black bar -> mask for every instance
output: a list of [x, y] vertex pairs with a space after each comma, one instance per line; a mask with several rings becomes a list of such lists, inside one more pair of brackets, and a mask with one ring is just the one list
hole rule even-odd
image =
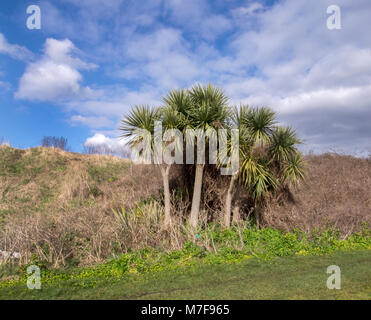
[[5, 310], [24, 311], [29, 312], [29, 315], [45, 316], [49, 319], [53, 319], [55, 315], [69, 319], [76, 316], [89, 317], [93, 316], [106, 320], [108, 315], [115, 315], [115, 320], [122, 319], [205, 319], [252, 319], [258, 316], [264, 318], [271, 316], [279, 316], [284, 318], [291, 317], [298, 319], [305, 315], [307, 317], [313, 316], [321, 318], [326, 315], [333, 317], [337, 314], [344, 314], [344, 312], [352, 310], [357, 313], [364, 311], [367, 313], [370, 309], [370, 301], [332, 301], [322, 300], [298, 301], [276, 300], [272, 301], [256, 300], [189, 300], [185, 301], [181, 300], [167, 300], [113, 301], [101, 300], [79, 301], [0, 301], [0, 309]]

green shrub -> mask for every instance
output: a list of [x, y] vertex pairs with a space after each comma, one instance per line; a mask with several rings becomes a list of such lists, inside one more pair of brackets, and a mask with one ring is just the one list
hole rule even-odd
[[88, 172], [91, 177], [94, 181], [98, 183], [109, 182], [113, 182], [117, 181], [118, 177], [118, 175], [128, 166], [125, 164], [120, 162], [118, 163], [108, 163], [105, 165], [93, 165], [88, 168]]

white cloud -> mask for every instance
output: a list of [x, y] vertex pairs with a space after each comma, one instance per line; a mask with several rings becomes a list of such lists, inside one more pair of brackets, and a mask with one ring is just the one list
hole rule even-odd
[[[298, 127], [299, 132], [313, 145], [327, 147], [335, 142], [344, 145], [364, 145], [368, 142], [361, 136], [371, 135], [365, 122], [371, 108], [370, 96], [371, 70], [371, 39], [365, 27], [369, 21], [370, 0], [349, 1], [337, 0], [342, 12], [342, 29], [329, 31], [326, 26], [326, 10], [331, 0], [315, 1], [293, 0], [277, 1], [273, 6], [263, 5], [261, 1], [245, 1], [245, 5], [236, 7], [235, 3], [222, 1], [207, 2], [203, 0], [173, 1], [149, 0], [144, 7], [134, 0], [126, 2], [110, 0], [101, 5], [98, 0], [70, 1], [76, 11], [66, 18], [55, 7], [44, 25], [50, 30], [85, 40], [80, 42], [93, 50], [86, 53], [97, 61], [105, 63], [102, 75], [119, 79], [120, 86], [92, 85], [93, 90], [83, 86], [82, 71], [94, 67], [86, 63], [72, 43], [53, 40], [39, 61], [29, 64], [21, 80], [17, 96], [43, 100], [59, 101], [62, 97], [71, 99], [63, 104], [67, 110], [79, 115], [71, 118], [72, 122], [86, 125], [92, 128], [109, 127], [109, 120], [114, 122], [134, 104], [158, 105], [165, 91], [178, 87], [187, 87], [196, 82], [211, 82], [224, 88], [234, 103], [245, 102], [252, 104], [267, 105], [278, 111], [282, 122]], [[326, 132], [326, 126], [332, 130]], [[76, 58], [77, 53], [82, 60]]]
[[96, 133], [94, 136], [90, 137], [85, 141], [84, 146], [90, 148], [99, 153], [104, 153], [120, 155], [126, 156], [129, 155], [129, 149], [126, 145], [127, 141], [126, 139], [116, 138], [111, 138], [101, 133]]
[[80, 115], [75, 115], [70, 118], [70, 121], [74, 124], [82, 124], [92, 128], [112, 127], [114, 123], [112, 123], [114, 122], [106, 117], [88, 117]]
[[160, 104], [161, 100], [160, 98], [163, 93], [157, 88], [145, 86], [137, 90], [130, 90], [124, 87], [113, 88], [109, 87], [94, 91], [95, 99], [75, 100], [69, 102], [65, 105], [68, 111], [75, 111], [85, 116], [104, 117], [120, 117], [129, 110], [130, 107], [135, 105], [146, 104], [154, 106]]
[[364, 84], [371, 83], [371, 49], [356, 48], [355, 46], [344, 46], [335, 51], [330, 53], [313, 65], [307, 77], [305, 85], [312, 87], [328, 87], [351, 86], [363, 86]]
[[185, 1], [181, 0], [172, 0], [170, 1], [165, 1], [165, 7], [170, 16], [170, 19], [175, 25], [180, 26], [192, 34], [193, 37], [197, 38], [201, 38], [209, 41], [213, 41], [226, 32], [232, 29], [232, 21], [225, 15], [217, 14], [212, 11], [214, 3], [211, 6], [208, 1], [202, 0], [189, 0]]
[[200, 75], [200, 68], [197, 57], [187, 46], [187, 44], [180, 31], [172, 28], [162, 28], [145, 35], [136, 35], [126, 41], [125, 45], [126, 49], [125, 51], [127, 59], [132, 62], [120, 70], [116, 71], [116, 75], [129, 79], [142, 78], [163, 88], [168, 88], [175, 87], [194, 80]]
[[96, 67], [95, 65], [86, 63], [73, 55], [80, 52], [69, 39], [59, 40], [48, 38], [45, 43], [44, 53], [40, 60], [30, 63], [27, 67], [19, 82], [19, 86], [18, 90], [15, 94], [15, 98], [24, 99], [45, 101], [68, 100], [74, 97], [80, 97], [87, 96], [92, 93], [91, 89], [81, 85], [82, 80], [82, 76], [79, 70], [83, 70], [92, 69]]
[[[246, 21], [236, 18], [236, 23], [240, 24], [227, 49], [228, 54], [222, 55], [208, 62], [224, 75], [217, 78], [236, 104], [240, 101], [255, 105], [268, 105], [277, 111], [281, 121], [298, 128], [299, 134], [305, 138], [308, 144], [314, 146], [322, 151], [337, 145], [345, 150], [350, 150], [370, 148], [369, 137], [371, 133], [367, 120], [371, 115], [371, 38], [365, 36], [364, 27], [369, 22], [365, 11], [370, 11], [370, 2], [366, 0], [351, 2], [341, 0], [337, 3], [342, 11], [342, 30], [331, 31], [326, 28], [326, 8], [332, 1], [300, 1], [286, 0], [253, 14], [255, 25], [246, 27]], [[239, 8], [234, 14], [248, 13], [248, 9]]]
[[257, 2], [253, 2], [247, 6], [237, 8], [231, 11], [233, 15], [242, 16], [250, 15], [257, 12], [258, 11], [263, 9], [264, 7], [261, 3]]
[[15, 44], [10, 44], [2, 33], [0, 31], [0, 53], [7, 54], [13, 58], [15, 59], [28, 61], [32, 59], [33, 57], [33, 53], [26, 48], [26, 47]]
[[[294, 95], [282, 98], [278, 97], [271, 97], [271, 102], [274, 107], [279, 113], [282, 116], [304, 112], [310, 112], [317, 113], [318, 115], [326, 109], [326, 112], [338, 112], [346, 110], [352, 111], [357, 113], [368, 108], [369, 108], [371, 99], [371, 85], [360, 87], [343, 87], [323, 89], [313, 91], [309, 91]], [[262, 102], [268, 98], [265, 97], [253, 96], [251, 100], [255, 100], [256, 104], [265, 104]]]

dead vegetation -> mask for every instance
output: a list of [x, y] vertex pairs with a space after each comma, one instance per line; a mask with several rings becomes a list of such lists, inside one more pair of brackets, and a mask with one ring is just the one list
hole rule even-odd
[[67, 152], [54, 148], [45, 148], [39, 147], [26, 150], [19, 150], [8, 147], [0, 147], [0, 216], [8, 212], [18, 214], [45, 211], [65, 211], [80, 207], [93, 207], [106, 211], [112, 207], [123, 205], [131, 207], [142, 198], [146, 198], [157, 193], [162, 185], [156, 170], [148, 166], [133, 166], [130, 161], [113, 156], [99, 155], [87, 155]]
[[306, 157], [307, 165], [307, 177], [297, 190], [291, 190], [290, 196], [283, 199], [275, 199], [270, 202], [264, 216], [266, 225], [286, 230], [292, 230], [296, 228], [309, 232], [315, 229], [324, 229], [332, 227], [339, 229], [344, 237], [362, 228], [362, 222], [371, 223], [371, 158], [364, 159], [329, 153], [318, 156], [312, 155]]
[[[68, 264], [90, 264], [99, 262], [115, 254], [146, 247], [172, 249], [180, 249], [186, 240], [194, 240], [196, 235], [183, 226], [189, 211], [189, 192], [181, 186], [172, 186], [171, 204], [174, 215], [171, 228], [165, 229], [163, 225], [162, 182], [159, 170], [149, 165], [133, 165], [130, 161], [111, 156], [83, 155], [50, 148], [37, 148], [21, 150], [0, 146], [0, 249], [20, 252], [24, 263], [34, 257], [46, 261], [56, 266]], [[298, 229], [310, 232], [315, 229], [338, 228], [344, 237], [362, 228], [362, 222], [371, 223], [371, 160], [333, 154], [307, 156], [307, 179], [296, 189], [286, 190], [279, 195], [272, 196], [265, 204], [263, 212], [263, 225], [288, 230]], [[200, 220], [205, 223], [219, 220], [227, 185], [220, 179], [215, 179], [213, 171], [206, 171]], [[235, 202], [238, 206], [235, 220], [251, 216], [251, 206], [241, 190], [237, 190]], [[204, 244], [213, 251], [212, 240]], [[175, 167], [172, 174], [179, 174]]]

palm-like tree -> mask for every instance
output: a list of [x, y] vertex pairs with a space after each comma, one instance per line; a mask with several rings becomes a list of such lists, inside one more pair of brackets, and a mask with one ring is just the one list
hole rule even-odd
[[[153, 108], [147, 105], [136, 105], [129, 113], [125, 118], [121, 120], [121, 124], [120, 129], [123, 133], [120, 137], [129, 139], [128, 145], [132, 149], [136, 147], [141, 143], [143, 143], [143, 148], [138, 156], [142, 159], [149, 159], [153, 156], [154, 144], [152, 137], [154, 131], [155, 125], [155, 121], [160, 120], [160, 112], [159, 108]], [[149, 133], [150, 135], [146, 134]]]
[[[192, 129], [201, 129], [204, 133], [209, 129], [217, 129], [224, 128], [228, 119], [229, 113], [227, 105], [228, 99], [222, 90], [210, 84], [206, 86], [196, 85], [188, 91], [191, 103], [187, 113], [189, 125]], [[205, 165], [197, 161], [196, 166], [193, 193], [190, 219], [189, 222], [191, 226], [196, 227], [198, 223], [203, 177], [203, 173]]]
[[273, 167], [278, 175], [281, 185], [286, 184], [297, 184], [301, 180], [305, 179], [305, 163], [301, 153], [297, 150], [297, 145], [301, 143], [300, 139], [298, 139], [295, 130], [289, 127], [278, 127], [273, 132], [268, 152], [272, 160], [271, 161]]
[[[240, 179], [255, 202], [255, 212], [258, 226], [259, 224], [259, 202], [269, 190], [273, 190], [277, 188], [281, 185], [288, 182], [296, 182], [304, 178], [302, 157], [295, 146], [300, 142], [297, 138], [295, 132], [289, 128], [275, 127], [276, 119], [275, 113], [271, 110], [267, 108], [251, 108], [246, 105], [234, 109], [233, 115], [231, 120], [232, 126], [239, 129], [239, 145], [237, 146], [240, 158], [240, 170], [231, 176], [226, 198], [224, 220], [224, 226], [230, 227], [232, 201], [234, 188], [236, 181]], [[233, 151], [233, 145], [229, 142], [228, 147], [228, 153]]]
[[[177, 128], [183, 131], [184, 134], [186, 129], [201, 129], [203, 133], [210, 129], [214, 129], [223, 128], [228, 118], [227, 98], [221, 89], [215, 87], [209, 84], [205, 86], [197, 85], [188, 90], [172, 90], [164, 99], [165, 104], [170, 108], [176, 111], [179, 117], [181, 114], [181, 127], [179, 123]], [[194, 180], [192, 202], [190, 220], [190, 225], [194, 227], [197, 226], [200, 206], [203, 175], [205, 164], [196, 162], [195, 178]]]
[[[228, 100], [222, 90], [211, 85], [203, 86], [197, 85], [188, 90], [174, 90], [164, 97], [164, 106], [160, 108], [152, 108], [148, 106], [135, 106], [123, 120], [120, 128], [123, 132], [122, 137], [130, 138], [129, 144], [132, 149], [143, 142], [143, 147], [140, 156], [149, 159], [153, 158], [160, 168], [163, 179], [165, 207], [165, 225], [171, 225], [169, 178], [169, 173], [172, 163], [161, 164], [164, 151], [170, 142], [163, 141], [163, 132], [169, 129], [177, 129], [183, 132], [183, 138], [187, 129], [199, 129], [204, 133], [211, 129], [239, 129], [239, 140], [237, 145], [231, 143], [232, 139], [230, 135], [223, 155], [231, 154], [237, 151], [240, 159], [240, 165], [238, 171], [231, 176], [225, 202], [224, 225], [230, 227], [233, 195], [237, 181], [245, 187], [255, 204], [255, 214], [258, 225], [260, 220], [259, 205], [266, 194], [270, 191], [291, 183], [296, 183], [304, 178], [303, 159], [297, 148], [300, 142], [294, 130], [288, 127], [282, 127], [276, 126], [276, 114], [268, 108], [251, 108], [246, 105], [235, 108], [232, 113], [227, 105]], [[190, 225], [194, 227], [198, 224], [204, 168], [205, 164], [196, 160], [190, 221]], [[162, 132], [156, 134], [156, 121], [161, 121]], [[226, 161], [219, 158], [219, 166]], [[206, 145], [210, 142], [206, 134]], [[183, 139], [177, 143], [184, 144]], [[155, 141], [161, 137], [161, 142]]]
[[[151, 159], [153, 158], [160, 168], [163, 180], [164, 194], [165, 221], [165, 226], [169, 226], [171, 223], [170, 197], [169, 180], [169, 173], [171, 164], [161, 164], [156, 157], [162, 156], [162, 150], [156, 150], [156, 138], [161, 138], [160, 145], [162, 148], [162, 133], [156, 137], [155, 132], [155, 122], [164, 119], [167, 127], [175, 126], [178, 118], [167, 109], [163, 108], [152, 108], [148, 106], [135, 106], [124, 119], [120, 120], [122, 124], [120, 128], [123, 133], [121, 137], [129, 138], [129, 144], [132, 149], [138, 146], [138, 144], [143, 143], [140, 156], [146, 159]], [[157, 154], [159, 151], [161, 154]]]
[[[168, 130], [174, 129], [181, 131], [186, 121], [184, 115], [174, 108], [170, 106], [163, 106], [160, 111], [162, 126], [163, 131], [161, 137]], [[164, 189], [165, 215], [165, 225], [171, 224], [170, 200], [169, 177], [169, 172], [173, 162], [167, 162], [165, 158], [164, 164], [160, 166], [161, 171], [163, 179]], [[168, 142], [166, 141], [161, 142], [162, 150], [169, 144], [173, 142], [175, 143], [175, 150], [183, 150], [183, 139], [179, 139], [176, 136], [171, 138], [176, 141], [173, 141]]]
[[[177, 89], [179, 90], [173, 90], [168, 93], [163, 99], [164, 102], [166, 106], [171, 108], [172, 109], [176, 110], [176, 111], [184, 116], [184, 118], [188, 118], [189, 111], [191, 107], [192, 102], [188, 93], [188, 91], [181, 89]], [[184, 125], [186, 124], [185, 122]]]

